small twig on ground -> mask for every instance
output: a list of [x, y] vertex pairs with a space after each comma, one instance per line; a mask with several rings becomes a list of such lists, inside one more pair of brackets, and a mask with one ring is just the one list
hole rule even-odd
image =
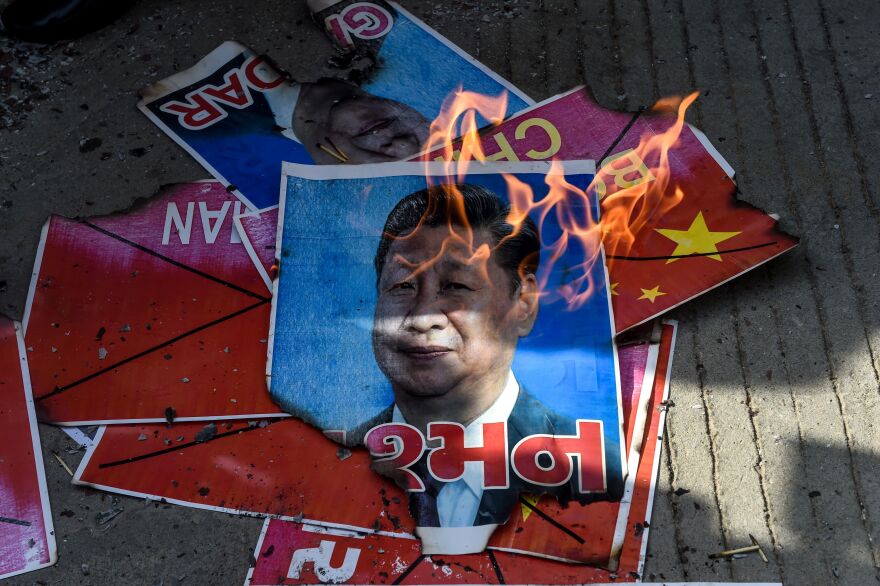
[[60, 456], [59, 454], [53, 451], [52, 454], [67, 472], [71, 477], [74, 477], [74, 474], [72, 470]]

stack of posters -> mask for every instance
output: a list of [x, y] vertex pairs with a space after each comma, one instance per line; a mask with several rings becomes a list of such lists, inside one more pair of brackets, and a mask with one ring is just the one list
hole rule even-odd
[[[144, 89], [139, 108], [217, 180], [174, 186], [123, 214], [80, 220], [52, 217], [43, 231], [24, 321], [37, 411], [42, 420], [65, 426], [102, 425], [74, 477], [77, 484], [194, 507], [268, 516], [248, 579], [250, 584], [329, 582], [460, 583], [636, 581], [642, 574], [676, 325], [652, 322], [658, 315], [790, 249], [797, 241], [777, 229], [775, 218], [737, 201], [733, 171], [702, 134], [674, 115], [623, 114], [605, 111], [581, 88], [537, 104], [392, 2], [313, 1], [316, 20], [350, 57], [370, 60], [369, 75], [292, 80], [276, 62], [230, 40], [194, 66]], [[464, 91], [497, 97], [498, 116], [477, 117], [485, 161], [468, 165], [449, 149], [420, 152], [448, 97]], [[35, 528], [47, 536], [25, 560], [31, 568], [55, 559], [50, 519]], [[510, 186], [527, 185], [535, 205], [523, 207]], [[613, 336], [629, 328], [636, 343], [618, 347]], [[44, 483], [28, 493], [45, 506]]]
[[[277, 214], [282, 161], [332, 166], [384, 162], [415, 155], [428, 135], [429, 121], [439, 115], [446, 98], [460, 87], [475, 93], [494, 95], [506, 91], [503, 124], [491, 126], [487, 119], [481, 142], [487, 161], [595, 160], [599, 171], [591, 188], [602, 201], [602, 216], [613, 225], [606, 243], [617, 333], [647, 321], [795, 247], [797, 240], [778, 229], [776, 218], [737, 200], [733, 170], [703, 134], [669, 113], [620, 113], [601, 108], [583, 87], [534, 104], [518, 90], [451, 45], [441, 42], [421, 23], [397, 7], [401, 13], [378, 52], [382, 65], [375, 67], [375, 75], [358, 87], [308, 88], [309, 83], [293, 81], [238, 43], [225, 43], [196, 66], [146, 89], [139, 107], [255, 213]], [[415, 28], [423, 31], [414, 44], [434, 47], [436, 52], [407, 51], [408, 59], [393, 57], [398, 26], [414, 35]], [[418, 62], [431, 54], [431, 63], [456, 63], [457, 70]], [[421, 156], [434, 160], [444, 156], [440, 150]], [[323, 110], [307, 97], [313, 92], [324, 106]], [[272, 80], [271, 87], [262, 87], [259, 79]]]
[[[76, 473], [75, 482], [103, 490], [224, 512], [272, 515], [280, 533], [277, 541], [263, 537], [256, 571], [273, 577], [280, 566], [288, 566], [296, 548], [287, 541], [299, 539], [298, 526], [314, 539], [317, 534], [363, 539], [365, 535], [382, 536], [420, 553], [403, 491], [369, 469], [369, 455], [360, 448], [347, 453], [312, 427], [293, 418], [268, 424], [218, 423], [215, 435], [197, 442], [196, 437], [206, 426], [196, 423], [165, 425], [116, 425], [103, 427]], [[509, 552], [555, 560], [597, 564], [607, 569], [581, 567], [579, 581], [607, 579], [616, 563], [618, 576], [641, 573], [657, 470], [675, 333], [675, 323], [667, 323], [660, 332], [649, 330], [635, 343], [620, 347], [623, 416], [629, 467], [637, 471], [628, 478], [623, 499], [619, 504], [594, 503], [575, 510], [560, 509], [551, 498], [524, 497], [514, 509], [514, 518], [492, 538], [489, 551], [500, 560]], [[549, 564], [549, 568], [559, 565], [553, 573], [561, 583], [577, 568], [569, 564]], [[275, 555], [263, 555], [273, 544]], [[312, 471], [327, 469], [333, 473], [319, 474]], [[410, 567], [398, 566], [398, 575]], [[363, 568], [370, 568], [373, 561], [365, 561]]]

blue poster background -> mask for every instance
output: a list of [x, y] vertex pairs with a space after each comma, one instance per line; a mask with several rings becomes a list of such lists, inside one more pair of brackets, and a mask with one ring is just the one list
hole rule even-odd
[[[378, 178], [312, 180], [288, 176], [283, 211], [280, 273], [275, 300], [275, 318], [272, 345], [271, 395], [285, 410], [325, 430], [351, 430], [393, 404], [393, 391], [374, 360], [371, 340], [377, 281], [372, 263], [387, 215], [400, 198], [427, 186], [423, 175]], [[611, 479], [620, 472], [620, 426], [613, 335], [604, 265], [600, 260], [590, 268], [597, 289], [579, 309], [571, 310], [564, 301], [542, 302], [532, 334], [519, 340], [512, 369], [518, 381], [546, 406], [573, 418], [598, 419], [604, 422], [606, 459]], [[572, 245], [553, 267], [547, 283], [559, 285], [571, 281], [571, 267], [583, 261], [582, 250]], [[483, 185], [507, 200], [506, 183], [501, 175], [471, 174], [462, 182]], [[548, 191], [543, 174], [516, 174], [517, 178], [529, 185], [540, 200]], [[555, 214], [550, 213], [541, 228], [543, 243], [552, 244], [560, 232]], [[585, 191], [593, 175], [569, 175], [566, 180]], [[543, 249], [539, 277], [547, 270], [549, 253]], [[596, 201], [591, 201], [593, 218], [597, 217]]]

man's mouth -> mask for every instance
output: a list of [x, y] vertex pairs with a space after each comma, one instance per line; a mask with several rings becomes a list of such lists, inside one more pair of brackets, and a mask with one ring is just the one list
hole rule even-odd
[[414, 360], [421, 361], [429, 361], [439, 359], [453, 351], [449, 347], [436, 345], [426, 345], [424, 346], [410, 346], [401, 348], [399, 352]]

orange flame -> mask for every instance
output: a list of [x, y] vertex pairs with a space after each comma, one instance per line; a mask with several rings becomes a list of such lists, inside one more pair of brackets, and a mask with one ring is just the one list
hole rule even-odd
[[507, 108], [507, 92], [505, 91], [495, 97], [459, 89], [447, 97], [442, 106], [440, 114], [431, 124], [428, 138], [423, 151], [432, 153], [442, 149], [442, 160], [447, 162], [447, 171], [455, 167], [454, 161], [461, 161], [462, 165], [458, 167], [458, 178], [463, 179], [466, 175], [468, 163], [473, 160], [485, 163], [486, 159], [480, 139], [480, 127], [477, 121], [478, 114], [490, 122], [493, 127], [502, 124]]
[[[665, 98], [657, 102], [653, 108], [655, 112], [677, 112], [676, 120], [669, 129], [660, 134], [643, 136], [638, 147], [634, 151], [640, 161], [645, 162], [648, 172], [644, 180], [629, 184], [624, 176], [614, 172], [619, 170], [613, 156], [597, 172], [592, 187], [602, 199], [601, 218], [604, 247], [611, 257], [626, 255], [632, 248], [637, 236], [651, 221], [664, 214], [679, 204], [685, 195], [677, 185], [672, 194], [667, 191], [671, 180], [669, 152], [676, 144], [684, 127], [686, 110], [696, 99], [699, 93], [695, 92], [684, 98]], [[619, 188], [612, 193], [598, 193], [598, 186], [614, 185]], [[610, 270], [615, 260], [611, 258], [608, 264]], [[647, 167], [648, 163], [655, 160], [654, 166]]]
[[[548, 192], [538, 198], [530, 186], [513, 175], [504, 174], [510, 206], [507, 222], [515, 228], [509, 238], [517, 235], [528, 215], [533, 218], [541, 233], [542, 255], [538, 292], [545, 301], [561, 297], [570, 309], [577, 310], [594, 293], [597, 285], [592, 279], [594, 265], [602, 256], [602, 245], [611, 257], [608, 261], [609, 270], [613, 265], [615, 256], [626, 255], [631, 249], [639, 233], [655, 219], [677, 205], [684, 196], [680, 188], [668, 189], [671, 181], [669, 151], [676, 145], [685, 123], [685, 112], [698, 96], [696, 92], [684, 98], [668, 98], [658, 101], [653, 111], [677, 114], [675, 121], [664, 133], [642, 136], [633, 160], [644, 162], [645, 168], [639, 170], [640, 181], [629, 179], [625, 160], [610, 156], [597, 171], [594, 179], [585, 191], [566, 181], [562, 162], [554, 158], [545, 180]], [[507, 92], [493, 97], [459, 89], [448, 97], [438, 118], [432, 122], [423, 160], [440, 160], [446, 164], [446, 174], [463, 182], [472, 161], [484, 163], [498, 157], [487, 157], [483, 149], [478, 116], [490, 122], [488, 129], [500, 126], [507, 108]], [[434, 259], [410, 266], [416, 274], [449, 252], [452, 243], [467, 245], [468, 254], [457, 260], [485, 267], [492, 253], [485, 245], [474, 248], [474, 239], [462, 204], [449, 219], [450, 236]], [[581, 260], [574, 266], [568, 266], [564, 283], [548, 283], [553, 267], [568, 250], [576, 245]], [[560, 235], [552, 242], [545, 241], [543, 227], [550, 214], [554, 214]], [[601, 218], [595, 218], [592, 214], [591, 196], [600, 198]], [[447, 185], [447, 193], [463, 202], [463, 197], [455, 185]]]

